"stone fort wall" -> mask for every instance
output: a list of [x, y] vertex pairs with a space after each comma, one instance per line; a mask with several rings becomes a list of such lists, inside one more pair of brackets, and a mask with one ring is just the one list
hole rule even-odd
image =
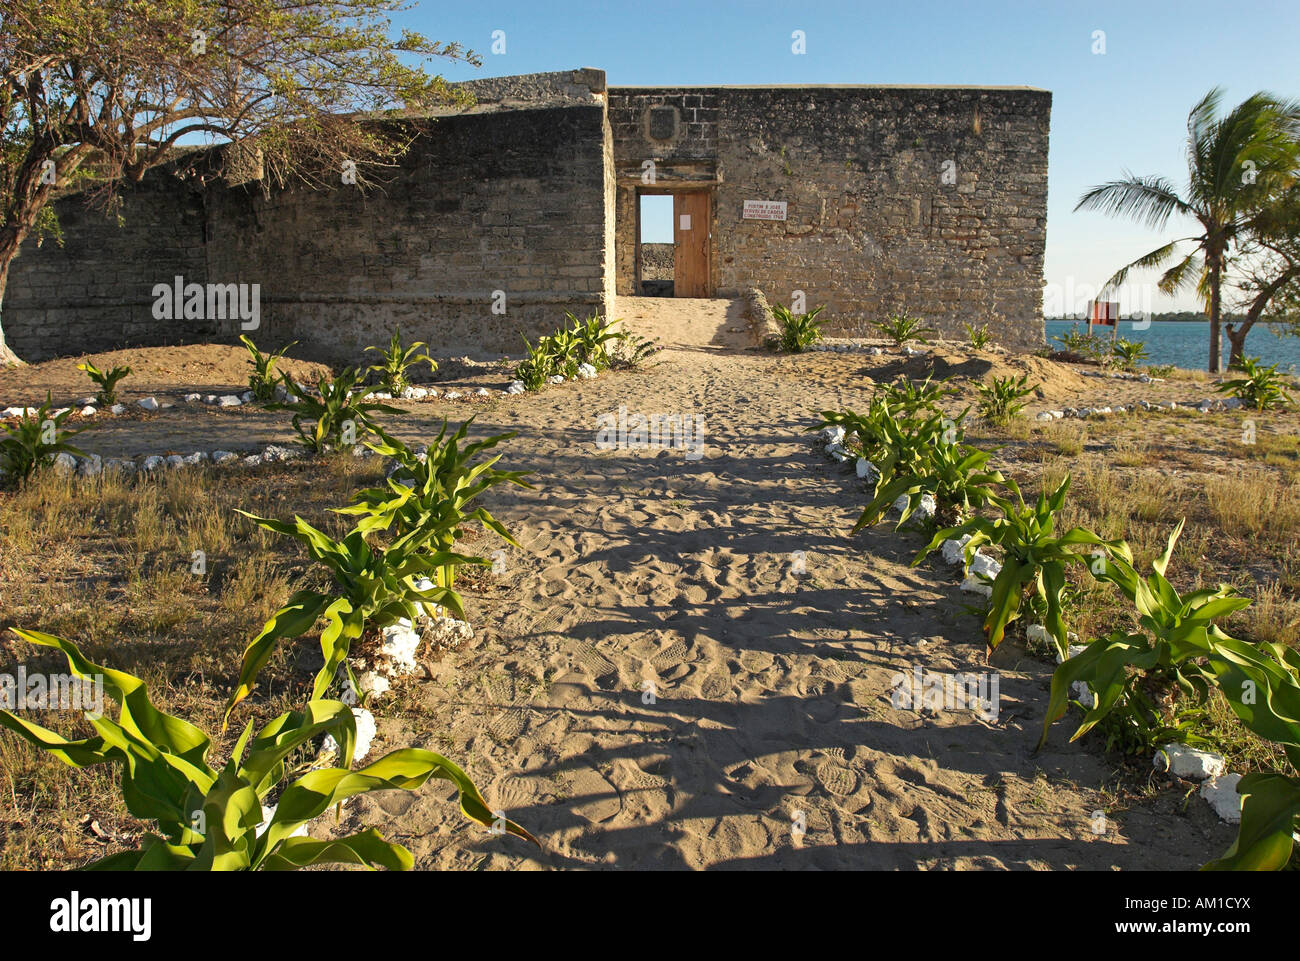
[[[1045, 237], [1050, 92], [1024, 88], [885, 87], [813, 87], [611, 88], [609, 96], [619, 181], [617, 257], [619, 293], [632, 293], [636, 284], [635, 235], [637, 192], [646, 187], [647, 160], [653, 162], [654, 188], [707, 187], [713, 195], [712, 283], [718, 296], [733, 296], [756, 286], [773, 302], [791, 305], [795, 290], [804, 292], [808, 307], [825, 303], [829, 332], [862, 333], [871, 321], [896, 309], [921, 316], [947, 336], [963, 337], [962, 322], [989, 323], [997, 341], [1009, 347], [1036, 347], [1043, 343], [1041, 296]], [[785, 201], [786, 221], [743, 220], [744, 200]]]
[[56, 204], [66, 244], [28, 242], [14, 263], [2, 316], [10, 346], [26, 360], [128, 346], [236, 339], [240, 321], [205, 317], [159, 320], [154, 317], [154, 285], [182, 276], [185, 283], [260, 285], [260, 327], [247, 333], [264, 349], [297, 340], [305, 356], [337, 364], [359, 363], [364, 346], [383, 343], [398, 325], [407, 340], [422, 339], [441, 352], [487, 357], [523, 351], [523, 341], [554, 330], [566, 311], [608, 313], [614, 285], [613, 247], [611, 147], [599, 70], [545, 76], [545, 96], [528, 100], [529, 77], [510, 84], [483, 83], [481, 105], [465, 113], [439, 116], [377, 188], [366, 192], [341, 184], [332, 190], [289, 189], [264, 193], [260, 183], [201, 185], [183, 166], [154, 170], [123, 194], [120, 223], [73, 195]]
[[[899, 308], [921, 316], [948, 336], [961, 337], [961, 322], [988, 323], [1000, 344], [1031, 348], [1044, 342], [1041, 306], [1050, 92], [1025, 88], [825, 87], [606, 88], [602, 71], [585, 69], [472, 82], [477, 107], [436, 117], [379, 189], [263, 190], [262, 183], [201, 182], [186, 164], [153, 171], [123, 194], [119, 218], [107, 217], [74, 194], [56, 202], [65, 243], [29, 241], [13, 264], [2, 319], [11, 346], [27, 360], [120, 347], [236, 339], [240, 322], [204, 316], [160, 321], [154, 315], [154, 287], [159, 283], [259, 284], [262, 319], [253, 339], [268, 349], [296, 339], [306, 356], [339, 364], [360, 362], [362, 347], [385, 341], [394, 327], [444, 353], [490, 356], [520, 352], [523, 340], [553, 330], [565, 312], [617, 314], [615, 296], [635, 293], [637, 278], [637, 198], [650, 168], [657, 189], [705, 188], [712, 196], [711, 284], [717, 296], [734, 296], [751, 287], [786, 305], [801, 290], [809, 307], [824, 303], [830, 332], [860, 333], [870, 321]], [[744, 200], [785, 201], [786, 221], [742, 218]]]

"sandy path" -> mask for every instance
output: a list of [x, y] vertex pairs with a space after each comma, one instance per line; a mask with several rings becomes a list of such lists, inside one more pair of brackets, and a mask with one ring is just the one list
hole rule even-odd
[[[968, 711], [899, 711], [890, 705], [891, 678], [920, 664], [926, 672], [985, 672], [980, 635], [949, 572], [907, 566], [921, 535], [897, 536], [884, 527], [852, 539], [847, 536], [862, 502], [840, 473], [811, 451], [804, 429], [817, 409], [861, 400], [862, 389], [828, 384], [814, 396], [782, 372], [792, 360], [720, 346], [748, 340], [729, 331], [736, 309], [717, 302], [620, 301], [627, 323], [675, 344], [651, 373], [610, 376], [484, 407], [479, 427], [521, 430], [502, 466], [534, 468], [539, 490], [497, 494], [488, 506], [518, 534], [527, 551], [507, 554], [503, 584], [489, 596], [466, 598], [477, 633], [475, 647], [434, 666], [434, 682], [420, 685], [421, 710], [380, 717], [379, 751], [411, 743], [444, 752], [467, 768], [492, 804], [532, 830], [546, 845], [543, 854], [465, 822], [441, 785], [358, 800], [330, 830], [346, 833], [372, 824], [413, 849], [418, 867], [829, 868], [1192, 868], [1225, 849], [1232, 835], [1195, 798], [1183, 813], [1168, 799], [1113, 815], [1100, 835], [1091, 830], [1109, 766], [1085, 749], [1066, 745], [1064, 724], [1041, 754], [1032, 754], [1047, 695], [1048, 666], [1028, 659], [998, 667], [1002, 710], [992, 723]], [[596, 417], [622, 405], [631, 412], [705, 414], [708, 446], [699, 461], [678, 450], [596, 450]], [[807, 574], [793, 573], [801, 551]]]

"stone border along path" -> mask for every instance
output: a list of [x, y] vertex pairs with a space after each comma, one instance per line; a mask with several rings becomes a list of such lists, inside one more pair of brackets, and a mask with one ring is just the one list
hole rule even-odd
[[[1153, 768], [1186, 780], [1203, 782], [1199, 793], [1224, 823], [1240, 823], [1242, 798], [1235, 790], [1241, 774], [1224, 774], [1226, 760], [1224, 756], [1175, 742], [1159, 747], [1153, 757]], [[948, 566], [961, 568], [965, 576], [960, 586], [962, 591], [991, 598], [993, 582], [1003, 566], [977, 549], [967, 567], [964, 551], [971, 534], [958, 539], [946, 539], [941, 546], [942, 559]], [[814, 446], [820, 448], [828, 459], [844, 465], [851, 457], [842, 445], [845, 438], [845, 428], [837, 425], [822, 430], [812, 438]], [[924, 521], [933, 517], [936, 509], [934, 498], [926, 493], [905, 527], [922, 527]], [[854, 468], [864, 490], [874, 486], [879, 476], [878, 468], [866, 458], [859, 457]], [[1085, 682], [1078, 681], [1072, 687], [1074, 696], [1086, 709], [1095, 705], [1095, 694]], [[1029, 624], [1026, 629], [1027, 639], [1049, 644], [1050, 638], [1043, 624]], [[894, 502], [892, 511], [901, 513], [908, 501], [907, 495], [902, 495]], [[1073, 657], [1085, 650], [1087, 645], [1069, 643], [1068, 656]], [[1067, 632], [1070, 643], [1078, 640], [1078, 634]], [[1058, 651], [1057, 664], [1064, 662]], [[913, 518], [922, 522], [914, 525]]]
[[[1048, 422], [1060, 419], [1076, 418], [1083, 419], [1115, 413], [1142, 411], [1187, 409], [1205, 413], [1245, 409], [1241, 398], [1229, 397], [1224, 399], [1206, 398], [1190, 402], [1165, 401], [1155, 404], [1142, 399], [1127, 407], [1121, 405], [1090, 408], [1069, 408], [1040, 412], [1034, 419], [1039, 422]], [[862, 353], [874, 356], [897, 353], [907, 357], [920, 357], [930, 354], [928, 350], [905, 346], [897, 351], [887, 349], [860, 339], [827, 338], [809, 347], [809, 351], [840, 353]], [[1121, 371], [1105, 371], [1082, 368], [1075, 371], [1083, 377], [1134, 381], [1144, 383], [1164, 383], [1166, 379]], [[962, 350], [961, 344], [954, 344], [953, 350]], [[1006, 354], [1005, 350], [995, 348], [999, 352]]]
[[[106, 458], [99, 454], [80, 457], [64, 452], [57, 454], [51, 463], [55, 472], [61, 475], [97, 476], [105, 471], [146, 474], [165, 469], [177, 469], [210, 463], [218, 465], [239, 463], [235, 466], [256, 467], [262, 464], [300, 459], [308, 455], [306, 451], [279, 445], [269, 445], [259, 453], [242, 453], [220, 449], [196, 451], [188, 455], [135, 455], [130, 457]], [[493, 396], [495, 392], [482, 387], [468, 395], [452, 390], [441, 394], [435, 389], [412, 386], [403, 391], [399, 400], [456, 400], [476, 396]], [[227, 408], [253, 405], [253, 393], [245, 392], [241, 395], [203, 395], [191, 393], [182, 396], [185, 403]], [[100, 410], [93, 406], [94, 398], [82, 398], [78, 403], [81, 417], [92, 417], [97, 413], [119, 415], [127, 412], [127, 406], [119, 404]], [[554, 385], [597, 379], [600, 371], [586, 363], [579, 365], [577, 376], [568, 378], [556, 374], [547, 383]], [[176, 408], [176, 404], [159, 402], [153, 396], [136, 400], [137, 406], [149, 413]], [[39, 408], [6, 407], [0, 411], [2, 418], [32, 416]], [[516, 395], [526, 392], [522, 381], [514, 381], [499, 394]], [[373, 452], [360, 443], [352, 447], [353, 457], [373, 456]], [[370, 400], [393, 400], [390, 392], [373, 392], [366, 395]], [[284, 402], [290, 398], [283, 387], [277, 387], [277, 401]], [[54, 418], [73, 408], [50, 409], [49, 415]], [[298, 384], [301, 388], [311, 390], [310, 385]], [[0, 469], [0, 478], [6, 473]]]

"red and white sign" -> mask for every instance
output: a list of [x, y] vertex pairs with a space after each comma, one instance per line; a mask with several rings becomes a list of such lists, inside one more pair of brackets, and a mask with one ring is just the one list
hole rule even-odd
[[742, 219], [751, 219], [777, 221], [785, 221], [787, 217], [787, 202], [778, 201], [744, 200], [743, 205]]

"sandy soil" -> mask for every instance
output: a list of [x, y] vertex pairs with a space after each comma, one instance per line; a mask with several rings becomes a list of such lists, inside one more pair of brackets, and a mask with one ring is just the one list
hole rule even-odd
[[[132, 373], [120, 382], [118, 393], [124, 403], [152, 395], [175, 393], [183, 387], [185, 392], [214, 393], [243, 392], [247, 387], [250, 370], [249, 355], [242, 345], [196, 344], [176, 347], [133, 348], [76, 357], [64, 357], [22, 367], [0, 367], [0, 400], [5, 407], [41, 403], [49, 391], [56, 406], [67, 405], [79, 398], [96, 394], [95, 387], [84, 372], [77, 369], [77, 364], [88, 361], [103, 371], [122, 365], [132, 367]], [[285, 371], [299, 381], [313, 381], [329, 370], [325, 365], [286, 357], [277, 363], [276, 371]]]
[[[822, 868], [1191, 869], [1225, 850], [1234, 834], [1198, 802], [1166, 790], [1146, 805], [1115, 812], [1093, 833], [1111, 765], [1085, 747], [1067, 745], [1068, 726], [1060, 723], [1044, 751], [1034, 754], [1051, 668], [1005, 644], [992, 668], [984, 664], [982, 636], [950, 571], [907, 565], [923, 539], [882, 528], [849, 537], [862, 500], [839, 471], [812, 450], [806, 428], [822, 408], [865, 405], [874, 381], [910, 369], [916, 361], [855, 355], [775, 356], [753, 349], [736, 304], [624, 298], [619, 309], [629, 327], [671, 345], [652, 368], [474, 405], [477, 433], [519, 430], [500, 467], [535, 470], [536, 491], [494, 490], [486, 505], [515, 532], [526, 550], [509, 552], [493, 590], [465, 598], [476, 635], [473, 647], [428, 666], [432, 678], [409, 689], [398, 712], [380, 710], [375, 754], [408, 744], [440, 751], [465, 766], [492, 804], [539, 836], [545, 850], [493, 835], [464, 820], [443, 783], [359, 799], [313, 833], [346, 833], [372, 825], [412, 849], [419, 868]], [[176, 409], [84, 434], [85, 447], [114, 455], [186, 441], [186, 449], [287, 440], [282, 414]], [[893, 678], [918, 666], [927, 672], [998, 671], [1002, 711], [990, 722], [971, 712], [895, 709], [889, 700]], [[679, 449], [599, 451], [596, 418], [622, 406], [630, 413], [704, 415], [707, 445], [698, 461]], [[1036, 409], [1140, 395], [1136, 385], [1071, 376], [1054, 381]], [[392, 423], [400, 436], [425, 439], [443, 414], [460, 419], [469, 407], [443, 401], [403, 405], [412, 415]], [[973, 376], [1043, 361], [952, 353], [952, 364]], [[1177, 384], [1171, 397], [1199, 393], [1199, 385]], [[485, 372], [481, 380], [501, 386], [502, 374]], [[0, 380], [0, 401], [17, 396]]]

